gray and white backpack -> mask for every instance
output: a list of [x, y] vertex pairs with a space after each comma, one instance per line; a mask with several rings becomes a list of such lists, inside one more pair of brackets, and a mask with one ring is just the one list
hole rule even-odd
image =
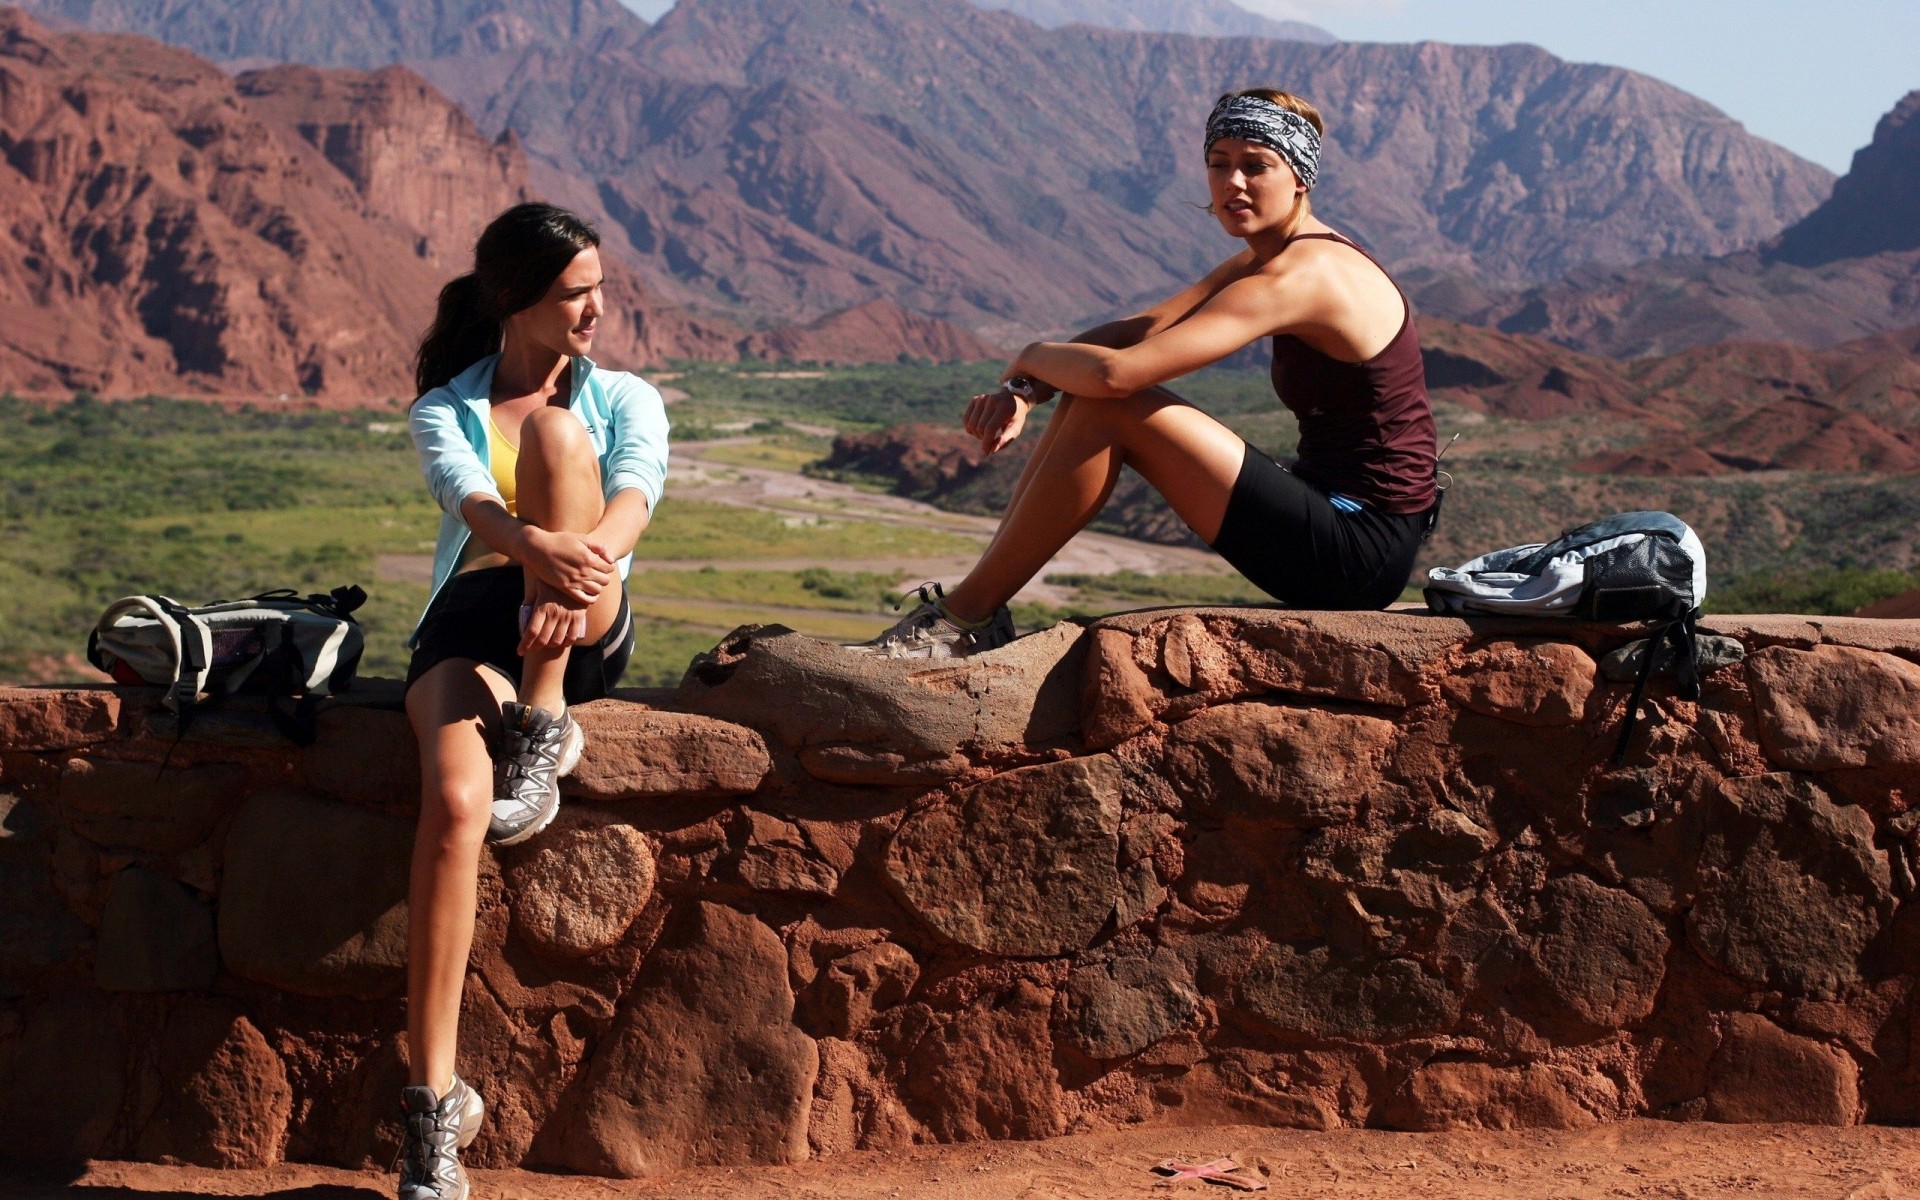
[[[1698, 536], [1683, 520], [1663, 511], [1637, 511], [1613, 515], [1566, 532], [1555, 541], [1511, 547], [1477, 557], [1458, 568], [1432, 568], [1423, 594], [1430, 610], [1438, 614], [1576, 618], [1599, 621], [1655, 621], [1614, 757], [1622, 762], [1656, 660], [1673, 664], [1680, 696], [1696, 700], [1700, 694], [1696, 623], [1707, 593], [1706, 552]], [[1669, 653], [1657, 653], [1664, 641]]]
[[199, 707], [239, 693], [301, 699], [292, 714], [268, 710], [286, 736], [303, 744], [311, 741], [316, 701], [349, 688], [364, 648], [363, 630], [350, 614], [363, 605], [367, 594], [358, 586], [344, 586], [327, 593], [301, 596], [290, 588], [189, 608], [164, 595], [127, 596], [109, 605], [88, 637], [87, 660], [122, 684], [148, 684], [167, 689], [161, 703], [180, 716], [178, 728], [183, 735]]
[[1493, 551], [1455, 568], [1432, 568], [1423, 596], [1434, 613], [1572, 617], [1601, 621], [1672, 620], [1699, 609], [1707, 594], [1706, 553], [1698, 535], [1680, 519], [1666, 512], [1642, 511], [1617, 514], [1571, 530], [1552, 542], [1529, 544]]

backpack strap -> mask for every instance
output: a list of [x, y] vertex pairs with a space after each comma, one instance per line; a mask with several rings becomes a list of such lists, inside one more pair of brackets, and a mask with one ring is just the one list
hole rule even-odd
[[1694, 608], [1665, 622], [1650, 634], [1611, 762], [1616, 767], [1624, 763], [1652, 674], [1663, 650], [1669, 650], [1676, 675], [1676, 691], [1683, 698], [1696, 701], [1701, 694], [1698, 666], [1697, 625], [1700, 609]]

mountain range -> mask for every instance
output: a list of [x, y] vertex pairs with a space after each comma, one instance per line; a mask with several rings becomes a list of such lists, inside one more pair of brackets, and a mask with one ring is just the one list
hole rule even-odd
[[[529, 196], [527, 159], [512, 134], [486, 139], [460, 110], [406, 66], [367, 70], [282, 66], [231, 77], [202, 58], [137, 36], [47, 31], [16, 10], [0, 8], [0, 203], [9, 216], [0, 236], [0, 386], [22, 391], [317, 396], [353, 401], [408, 395], [408, 364], [441, 282], [466, 266], [477, 232], [494, 213]], [[749, 332], [725, 320], [697, 317], [661, 300], [617, 254], [608, 254], [606, 297], [611, 312], [598, 352], [610, 361], [638, 364], [676, 358], [732, 359], [748, 351]], [[877, 302], [860, 312], [805, 328], [762, 331], [753, 345], [819, 359], [983, 356], [993, 349], [951, 326]]]
[[1328, 44], [1338, 40], [1332, 33], [1306, 22], [1274, 20], [1252, 12], [1228, 0], [972, 0], [978, 7], [1010, 11], [1049, 29], [1076, 23], [1117, 29], [1176, 33], [1212, 37], [1257, 37]]
[[1658, 255], [1723, 255], [1771, 238], [1827, 198], [1831, 174], [1760, 139], [1697, 98], [1633, 71], [1564, 62], [1536, 48], [1332, 44], [1037, 24], [954, 0], [683, 0], [650, 28], [611, 0], [32, 0], [39, 12], [167, 37], [217, 61], [258, 57], [356, 65], [405, 57], [493, 135], [511, 129], [527, 149], [534, 188], [612, 219], [645, 274], [670, 298], [750, 325], [807, 320], [880, 297], [1007, 342], [1035, 330], [1057, 332], [1167, 292], [1233, 248], [1204, 213], [1199, 136], [1206, 110], [1227, 87], [1280, 83], [1315, 99], [1331, 122], [1319, 210], [1401, 269], [1424, 268], [1503, 286], [1541, 283], [1587, 265], [1625, 266]]
[[[16, 15], [3, 28], [0, 187], [24, 216], [0, 235], [21, 247], [0, 265], [0, 384], [70, 387], [390, 394], [436, 282], [458, 268], [479, 222], [513, 198], [535, 193], [595, 216], [608, 238], [611, 351], [636, 362], [666, 358], [967, 356], [1099, 318], [1164, 293], [1233, 248], [1202, 211], [1196, 130], [1220, 87], [1279, 79], [1320, 100], [1332, 125], [1317, 211], [1395, 265], [1422, 309], [1601, 353], [1651, 354], [1739, 336], [1829, 344], [1920, 321], [1920, 247], [1913, 246], [1918, 93], [1888, 115], [1844, 182], [1745, 131], [1701, 101], [1632, 71], [1565, 63], [1532, 47], [1375, 46], [1041, 25], [952, 0], [684, 0], [652, 26], [610, 0], [31, 0], [49, 19], [161, 33], [235, 69], [287, 59], [411, 64], [381, 68], [282, 66], [227, 75], [202, 58], [113, 35], [49, 32]], [[1157, 14], [1167, 19], [1226, 10], [1198, 0]], [[1117, 21], [1109, 4], [1075, 10]]]
[[1920, 323], [1920, 90], [1915, 90], [1887, 113], [1824, 203], [1782, 233], [1749, 249], [1720, 257], [1668, 256], [1620, 268], [1584, 267], [1543, 286], [1497, 294], [1475, 281], [1441, 275], [1415, 290], [1425, 308], [1477, 323], [1545, 337], [1571, 347], [1621, 357], [1661, 354], [1728, 339], [1783, 341], [1816, 346], [1836, 345], [1879, 331]]

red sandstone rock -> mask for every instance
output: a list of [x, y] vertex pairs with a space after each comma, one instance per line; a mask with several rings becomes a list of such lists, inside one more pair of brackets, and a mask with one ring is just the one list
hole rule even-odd
[[1585, 719], [1588, 701], [1596, 685], [1596, 666], [1592, 658], [1577, 646], [1545, 640], [1497, 641], [1470, 653], [1441, 686], [1450, 699], [1476, 712], [1530, 726], [1574, 725]]
[[1282, 945], [1271, 948], [1255, 965], [1240, 988], [1239, 1005], [1279, 1031], [1316, 1040], [1395, 1041], [1421, 1034], [1444, 1032], [1458, 1017], [1460, 999], [1445, 980], [1432, 974], [1414, 959], [1400, 958], [1354, 963], [1344, 961], [1324, 945], [1310, 948]]
[[1604, 887], [1583, 875], [1566, 875], [1551, 881], [1540, 897], [1545, 917], [1532, 955], [1541, 987], [1588, 1023], [1603, 1028], [1618, 1028], [1638, 1021], [1652, 1012], [1664, 974], [1669, 943], [1664, 925], [1643, 903], [1622, 891]]
[[280, 1163], [292, 1106], [292, 1094], [283, 1062], [261, 1034], [243, 1015], [204, 1001], [187, 1003], [170, 1014], [159, 1041], [160, 1098], [158, 1111], [141, 1132], [133, 1152], [145, 1159], [173, 1158], [194, 1165], [222, 1168], [264, 1168]]
[[957, 1012], [928, 1013], [929, 1024], [906, 1053], [903, 1091], [909, 1110], [937, 1141], [954, 1142], [999, 1138], [1029, 1139], [1059, 1135], [1064, 1129], [1063, 1096], [1053, 1058], [1049, 1020], [1054, 998], [1051, 992], [1029, 980], [1020, 978], [1004, 989], [995, 989], [983, 1000]]
[[114, 876], [104, 910], [96, 948], [95, 981], [103, 990], [139, 992], [190, 991], [208, 988], [214, 983], [219, 967], [212, 910], [180, 884], [137, 865], [124, 868]]
[[1858, 808], [1834, 806], [1819, 789], [1798, 776], [1778, 774], [1726, 781], [1715, 800], [1699, 860], [1700, 894], [1687, 920], [1688, 939], [1705, 957], [1752, 984], [1818, 999], [1830, 998], [1858, 977], [1860, 957], [1879, 932], [1892, 906], [1888, 865], [1873, 844], [1872, 821]]
[[112, 736], [119, 723], [120, 697], [117, 691], [105, 688], [81, 689], [0, 688], [0, 744], [13, 751], [50, 751], [74, 749], [98, 743]]
[[112, 1004], [100, 994], [68, 994], [46, 997], [24, 1011], [24, 1026], [17, 1035], [0, 1040], [0, 1135], [4, 1135], [4, 1157], [27, 1162], [71, 1162], [103, 1156], [115, 1147], [116, 1121], [126, 1096], [130, 1045]]
[[227, 838], [218, 926], [221, 956], [231, 973], [307, 996], [383, 996], [402, 986], [406, 959], [407, 897], [413, 823], [284, 789], [253, 796], [242, 808]]
[[741, 795], [756, 790], [770, 771], [770, 760], [761, 735], [740, 725], [684, 713], [657, 711], [610, 699], [579, 706], [573, 710], [587, 737], [585, 753], [576, 771], [562, 784], [568, 792], [599, 801], [654, 799], [686, 795]]
[[563, 824], [547, 831], [518, 854], [504, 872], [512, 897], [512, 927], [515, 934], [539, 951], [565, 958], [587, 957], [616, 946], [653, 894], [654, 858], [646, 838], [636, 829], [571, 809]]
[[163, 769], [153, 764], [74, 758], [64, 764], [59, 786], [59, 809], [73, 829], [93, 843], [106, 848], [143, 850], [172, 855], [204, 843], [220, 819], [238, 807], [248, 772], [238, 765], [217, 763]]
[[1869, 766], [1920, 766], [1920, 665], [1893, 656], [1845, 646], [1819, 646], [1804, 652], [1780, 648], [1764, 649], [1749, 659], [1764, 748], [1775, 762], [1790, 769], [1811, 770]]
[[325, 709], [317, 715], [315, 743], [300, 753], [299, 762], [302, 780], [308, 788], [333, 799], [390, 810], [417, 811], [421, 782], [417, 743], [405, 712], [344, 705]]
[[[957, 660], [891, 660], [848, 654], [841, 648], [776, 626], [743, 628], [693, 664], [680, 688], [680, 701], [695, 711], [755, 728], [792, 750], [831, 746], [837, 751], [835, 781], [890, 783], [889, 771], [903, 766], [923, 779], [939, 772], [961, 773], [967, 764], [956, 752], [1050, 743], [1071, 733], [1078, 723], [1071, 700], [1079, 693], [1081, 627], [1064, 623], [988, 653]], [[862, 754], [879, 771], [853, 771]], [[803, 766], [818, 767], [821, 757], [802, 755]]]
[[1851, 1125], [1859, 1119], [1858, 1071], [1852, 1058], [1834, 1047], [1785, 1032], [1762, 1016], [1742, 1013], [1728, 1016], [1726, 1036], [1710, 1067], [1706, 1111], [1708, 1119], [1727, 1122], [1796, 1122], [1831, 1125]]
[[831, 1037], [848, 1038], [863, 1032], [876, 1014], [901, 1003], [912, 990], [919, 977], [919, 967], [907, 949], [890, 942], [878, 942], [827, 962], [808, 990], [805, 1009], [812, 1026]]
[[1263, 818], [1294, 827], [1310, 827], [1351, 821], [1379, 780], [1381, 765], [1395, 733], [1393, 723], [1373, 717], [1328, 713], [1304, 707], [1238, 704], [1212, 708], [1175, 726], [1164, 751], [1168, 779], [1199, 813]]
[[575, 1106], [561, 1115], [556, 1162], [575, 1170], [632, 1178], [693, 1166], [772, 1164], [801, 1161], [807, 1154], [807, 1123], [819, 1056], [814, 1043], [792, 1026], [793, 996], [787, 981], [786, 955], [774, 933], [754, 917], [714, 903], [694, 904], [650, 959], [587, 1067]]
[[750, 811], [746, 815], [749, 828], [747, 842], [735, 862], [735, 873], [742, 882], [755, 890], [831, 897], [837, 890], [841, 871], [852, 867], [852, 855], [829, 842], [827, 852], [839, 861], [829, 861], [801, 825], [764, 813]]
[[1574, 1129], [1592, 1125], [1619, 1108], [1618, 1086], [1604, 1075], [1546, 1063], [1504, 1068], [1477, 1062], [1435, 1062], [1422, 1067], [1410, 1077], [1403, 1090], [1379, 1110], [1379, 1117], [1390, 1127], [1424, 1131], [1459, 1128], [1514, 1129], [1529, 1128]]
[[1139, 953], [1102, 956], [1078, 966], [1068, 978], [1066, 992], [1068, 1003], [1068, 1038], [1085, 1053], [1097, 1059], [1118, 1059], [1140, 1053], [1189, 1022], [1200, 1000], [1187, 969], [1176, 954], [1163, 949], [1150, 957]]
[[1120, 769], [1113, 759], [1105, 755], [1013, 770], [906, 818], [888, 849], [885, 867], [889, 881], [916, 915], [945, 938], [990, 954], [1014, 957], [1042, 957], [1074, 953], [1088, 945], [1112, 915], [1119, 892]]

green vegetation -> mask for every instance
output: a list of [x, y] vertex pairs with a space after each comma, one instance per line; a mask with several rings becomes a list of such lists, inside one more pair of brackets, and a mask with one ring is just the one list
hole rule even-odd
[[838, 558], [933, 557], [968, 552], [979, 545], [972, 539], [919, 527], [839, 517], [829, 508], [796, 511], [785, 516], [718, 503], [674, 500], [669, 491], [657, 518], [635, 550], [636, 564], [642, 560], [763, 559], [828, 560]]
[[1779, 572], [1750, 575], [1718, 587], [1710, 585], [1706, 610], [1716, 613], [1787, 613], [1817, 615], [1846, 615], [1866, 606], [1920, 588], [1920, 574], [1889, 570], [1844, 569]]

